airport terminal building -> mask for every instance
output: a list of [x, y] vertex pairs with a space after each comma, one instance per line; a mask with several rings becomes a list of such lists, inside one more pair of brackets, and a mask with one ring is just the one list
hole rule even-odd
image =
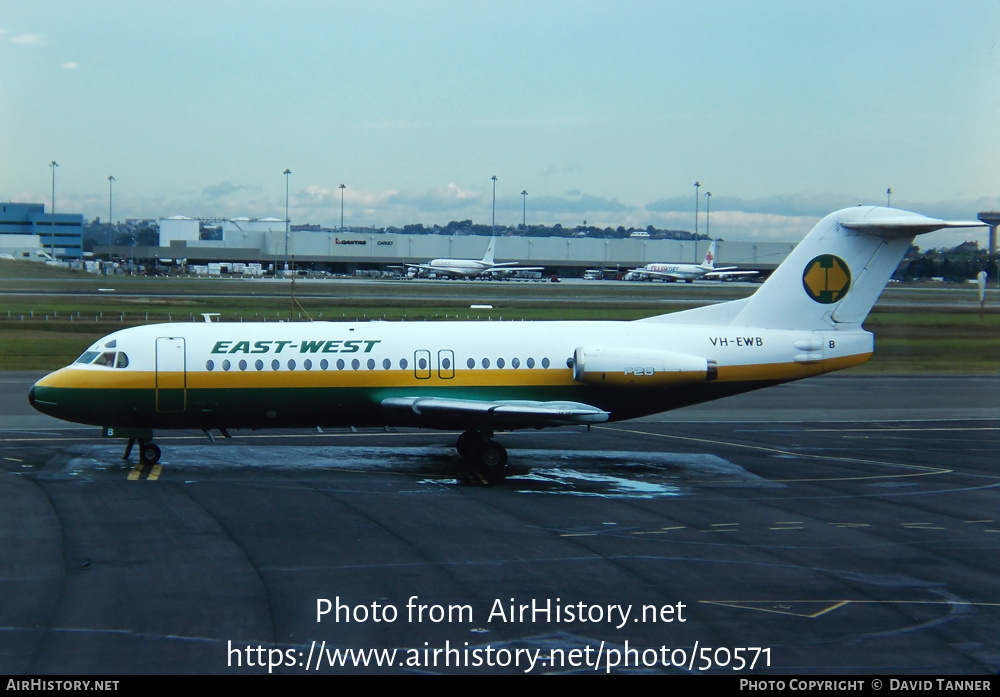
[[83, 214], [56, 214], [46, 213], [44, 203], [0, 203], [0, 255], [9, 258], [40, 261], [49, 260], [82, 260]]

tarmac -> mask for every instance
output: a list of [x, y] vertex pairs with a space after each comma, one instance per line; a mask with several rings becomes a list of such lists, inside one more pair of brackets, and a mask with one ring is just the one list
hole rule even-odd
[[825, 376], [649, 418], [594, 427], [497, 434], [510, 453], [509, 478], [489, 488], [463, 470], [453, 446], [458, 433], [406, 430], [239, 432], [211, 443], [199, 431], [157, 435], [164, 456], [156, 468], [122, 461], [124, 443], [32, 412], [24, 396], [38, 374], [0, 374], [0, 674], [489, 674], [590, 673], [916, 675], [992, 675], [1000, 668], [1000, 468], [1000, 377]]

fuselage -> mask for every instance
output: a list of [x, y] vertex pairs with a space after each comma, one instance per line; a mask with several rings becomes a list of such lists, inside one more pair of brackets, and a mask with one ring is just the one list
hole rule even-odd
[[674, 264], [653, 263], [645, 265], [642, 270], [650, 273], [668, 275], [685, 280], [697, 280], [703, 278], [707, 271], [713, 270], [698, 265], [688, 264]]
[[[386, 399], [424, 397], [500, 402], [521, 400], [580, 402], [608, 411], [610, 421], [633, 418], [863, 363], [872, 351], [872, 336], [866, 332], [835, 332], [835, 341], [821, 332], [635, 322], [392, 322], [352, 323], [311, 322], [307, 323], [194, 323], [150, 325], [117, 331], [95, 343], [77, 362], [45, 377], [32, 388], [30, 399], [36, 409], [61, 419], [104, 426], [155, 428], [235, 428], [365, 426], [391, 424], [457, 428], [454, 419], [445, 424], [388, 413], [382, 406]], [[612, 365], [615, 370], [574, 371], [574, 360], [582, 364], [586, 355], [593, 365]]]
[[425, 266], [419, 267], [430, 271], [462, 276], [475, 276], [491, 269], [494, 265], [485, 263], [481, 261], [461, 259], [435, 259]]

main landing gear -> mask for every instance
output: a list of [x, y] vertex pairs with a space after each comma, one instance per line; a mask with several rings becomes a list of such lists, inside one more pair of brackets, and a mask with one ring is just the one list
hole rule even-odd
[[457, 439], [456, 446], [459, 455], [488, 483], [496, 483], [502, 481], [505, 477], [508, 458], [505, 448], [492, 438], [494, 434], [490, 431], [467, 430]]
[[156, 464], [159, 460], [161, 456], [161, 449], [154, 443], [141, 439], [130, 436], [122, 459], [128, 460], [134, 445], [138, 440], [139, 448], [139, 455], [140, 463], [145, 464]]

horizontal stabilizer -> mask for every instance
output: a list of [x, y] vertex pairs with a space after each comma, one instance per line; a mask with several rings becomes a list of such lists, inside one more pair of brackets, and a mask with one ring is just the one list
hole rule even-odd
[[942, 229], [955, 228], [985, 227], [985, 223], [978, 221], [948, 221], [926, 217], [921, 215], [909, 213], [905, 215], [847, 221], [841, 221], [842, 227], [860, 232], [886, 237], [909, 237]]

